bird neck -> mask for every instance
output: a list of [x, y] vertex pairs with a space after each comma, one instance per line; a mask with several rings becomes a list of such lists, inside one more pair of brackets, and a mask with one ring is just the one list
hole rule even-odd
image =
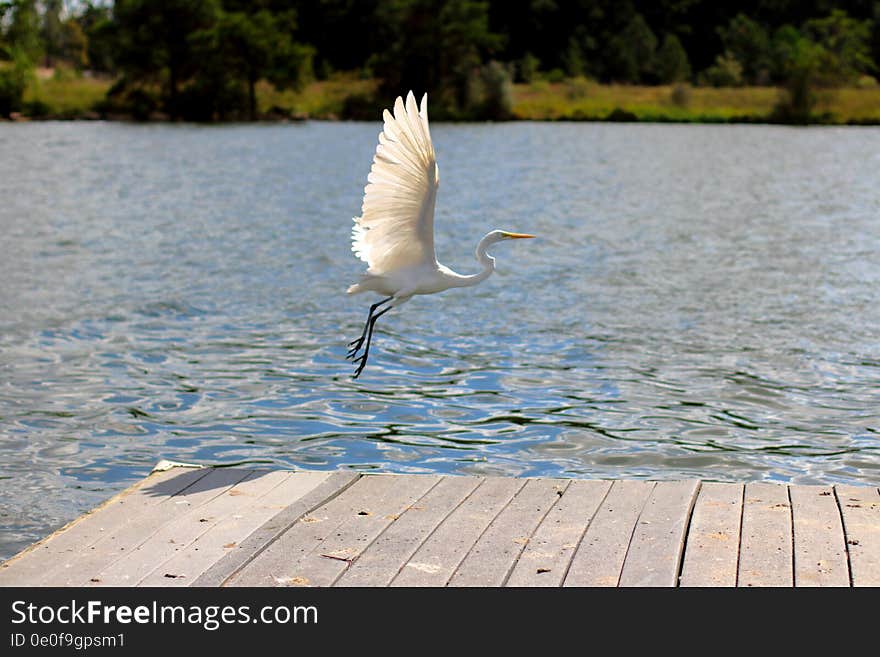
[[495, 259], [487, 253], [487, 248], [497, 240], [490, 239], [491, 234], [484, 237], [479, 243], [476, 248], [475, 255], [478, 262], [483, 266], [483, 270], [476, 274], [464, 276], [459, 276], [458, 287], [464, 287], [471, 286], [479, 284], [491, 275], [495, 269]]

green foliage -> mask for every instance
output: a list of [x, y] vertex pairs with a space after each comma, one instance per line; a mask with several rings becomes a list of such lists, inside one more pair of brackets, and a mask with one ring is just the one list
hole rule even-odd
[[63, 22], [61, 16], [63, 8], [63, 0], [43, 0], [43, 15], [40, 30], [46, 62], [48, 66], [54, 65], [55, 59], [62, 57], [63, 45]]
[[809, 20], [804, 24], [803, 31], [821, 50], [816, 54], [818, 61], [816, 65], [820, 79], [825, 85], [835, 85], [855, 82], [860, 73], [865, 73], [875, 69], [870, 57], [869, 39], [871, 32], [871, 25], [869, 21], [859, 21], [851, 18], [843, 11], [835, 9], [826, 18]]
[[114, 7], [114, 16], [117, 27], [117, 63], [126, 79], [134, 83], [153, 83], [162, 85], [165, 90], [164, 106], [172, 117], [180, 117], [179, 94], [181, 84], [193, 76], [200, 62], [196, 57], [189, 40], [193, 33], [209, 28], [216, 22], [220, 9], [219, 0], [116, 0]]
[[765, 84], [769, 82], [772, 63], [770, 39], [765, 28], [761, 24], [742, 14], [738, 14], [727, 26], [718, 30], [727, 55], [737, 61], [741, 68], [741, 77], [743, 81], [752, 84]]
[[687, 80], [691, 75], [691, 70], [687, 55], [678, 37], [672, 34], [666, 34], [662, 44], [657, 52], [655, 64], [657, 81], [665, 84]]
[[528, 51], [517, 63], [516, 69], [517, 71], [517, 81], [528, 84], [535, 80], [538, 74], [540, 66], [540, 60]]
[[880, 0], [875, 0], [872, 11], [871, 50], [871, 55], [875, 71], [880, 71]]
[[488, 2], [472, 0], [387, 0], [378, 4], [376, 12], [379, 39], [383, 45], [371, 60], [371, 67], [382, 80], [381, 95], [390, 98], [412, 88], [418, 95], [425, 91], [433, 92], [434, 117], [459, 116], [473, 106], [473, 87], [483, 83], [479, 80], [481, 63], [487, 60], [492, 52], [501, 47], [501, 38], [489, 29]]
[[700, 82], [711, 86], [718, 87], [738, 86], [743, 83], [742, 74], [742, 67], [738, 60], [728, 52], [717, 57], [714, 65], [705, 70], [700, 77]]
[[656, 37], [641, 14], [636, 13], [628, 22], [622, 31], [617, 34], [611, 39], [609, 68], [611, 78], [617, 81], [635, 83], [649, 80], [654, 70], [655, 51], [657, 46], [657, 41]]
[[280, 89], [288, 88], [297, 89], [311, 74], [312, 48], [293, 42], [292, 35], [297, 26], [292, 11], [276, 13], [261, 9], [254, 12], [220, 12], [213, 26], [192, 34], [189, 40], [200, 63], [197, 77], [187, 98], [197, 107], [196, 116], [187, 117], [202, 120], [238, 116], [246, 106], [248, 119], [257, 119], [256, 85], [259, 80], [267, 79]]
[[8, 48], [16, 50], [16, 58], [20, 60], [24, 59], [31, 63], [36, 63], [43, 54], [43, 46], [40, 36], [40, 18], [36, 0], [11, 0], [9, 10], [9, 25], [5, 34], [5, 39], [9, 45]]
[[117, 26], [109, 7], [88, 2], [75, 20], [82, 30], [86, 41], [86, 57], [87, 65], [94, 71], [105, 73], [115, 72], [116, 68], [115, 64], [119, 47], [117, 36]]
[[812, 115], [817, 100], [814, 86], [825, 52], [821, 46], [804, 37], [802, 37], [791, 43], [787, 59], [783, 62], [784, 86], [780, 93], [780, 98], [774, 112], [778, 119], [790, 123], [807, 123]]
[[563, 70], [558, 68], [554, 68], [546, 73], [545, 78], [547, 82], [552, 83], [559, 83], [564, 81], [566, 77]]
[[563, 57], [566, 73], [571, 77], [583, 76], [586, 70], [584, 56], [580, 45], [575, 37], [571, 37], [568, 42], [568, 46]]
[[478, 74], [472, 76], [467, 107], [467, 114], [471, 118], [498, 120], [508, 120], [512, 115], [512, 75], [510, 69], [499, 62], [493, 60], [479, 70]]
[[579, 100], [588, 96], [592, 86], [590, 81], [582, 75], [574, 78], [569, 79], [566, 84], [566, 96], [571, 100]]
[[13, 61], [0, 62], [0, 117], [7, 117], [14, 112], [20, 112], [22, 108], [22, 102], [30, 71], [30, 64], [26, 57], [18, 50], [10, 50], [8, 54]]
[[[812, 120], [816, 117], [817, 90], [844, 85], [866, 87], [880, 72], [880, 0], [833, 0], [802, 3], [778, 0], [757, 0], [747, 3], [714, 3], [709, 0], [565, 0], [277, 0], [0, 0], [0, 61], [17, 61], [75, 70], [92, 69], [106, 85], [111, 78], [121, 83], [104, 105], [104, 112], [205, 120], [255, 118], [275, 105], [260, 101], [260, 88], [290, 99], [313, 75], [333, 86], [340, 78], [376, 81], [365, 88], [335, 91], [331, 114], [372, 117], [395, 96], [410, 90], [431, 93], [433, 118], [503, 118], [511, 114], [510, 77], [529, 85], [541, 80], [578, 107], [593, 102], [594, 90], [585, 79], [632, 84], [674, 84], [692, 80], [719, 87], [774, 84], [785, 90], [777, 107], [777, 119]], [[40, 114], [46, 109], [26, 89], [25, 111]], [[18, 78], [5, 65], [3, 85], [10, 99]], [[678, 101], [663, 90], [663, 107], [686, 105], [683, 90]], [[583, 115], [606, 117], [613, 105]], [[49, 101], [50, 115], [58, 115], [58, 106]]]

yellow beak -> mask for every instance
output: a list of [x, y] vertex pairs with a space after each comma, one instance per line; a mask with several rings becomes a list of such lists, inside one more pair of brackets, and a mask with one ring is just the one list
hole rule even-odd
[[508, 238], [513, 239], [517, 239], [534, 238], [535, 236], [530, 234], [514, 233], [510, 232], [502, 231], [503, 235]]

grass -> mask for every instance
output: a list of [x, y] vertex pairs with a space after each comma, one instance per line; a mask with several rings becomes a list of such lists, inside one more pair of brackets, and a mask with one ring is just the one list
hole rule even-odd
[[[615, 111], [617, 119], [647, 121], [706, 122], [757, 122], [769, 120], [780, 97], [780, 91], [772, 87], [743, 87], [723, 88], [679, 86], [602, 85], [582, 78], [553, 83], [542, 80], [529, 84], [513, 84], [513, 117], [520, 120], [606, 120]], [[259, 112], [268, 116], [282, 115], [321, 119], [333, 119], [352, 115], [379, 118], [381, 108], [373, 106], [377, 80], [365, 80], [350, 74], [338, 74], [329, 80], [312, 82], [299, 91], [279, 91], [264, 81], [257, 86]], [[32, 115], [60, 118], [86, 117], [104, 97], [113, 80], [77, 76], [69, 71], [41, 71], [31, 79], [25, 94], [25, 102]], [[880, 123], [880, 86], [819, 91], [815, 113], [825, 123]]]
[[104, 98], [113, 81], [108, 79], [80, 77], [68, 72], [59, 71], [59, 73], [46, 75], [39, 72], [32, 77], [25, 91], [24, 98], [25, 105], [32, 107], [39, 106], [42, 113], [48, 116], [61, 117], [79, 117], [93, 110], [96, 104]]
[[[270, 113], [273, 108], [279, 108], [290, 115], [322, 119], [334, 119], [343, 116], [347, 99], [361, 97], [370, 97], [376, 92], [377, 80], [366, 80], [350, 75], [338, 75], [329, 80], [312, 82], [297, 92], [289, 90], [279, 91], [266, 82], [259, 83], [257, 90], [257, 100], [260, 113]], [[377, 108], [377, 118], [380, 113]]]
[[[736, 87], [718, 88], [710, 87], [668, 86], [602, 85], [581, 79], [552, 84], [545, 81], [513, 85], [514, 118], [529, 120], [604, 120], [615, 110], [621, 110], [641, 121], [719, 122], [742, 121], [767, 121], [780, 97], [780, 90], [773, 87]], [[867, 88], [847, 88], [819, 92], [815, 113], [831, 123], [880, 123], [880, 86]]]

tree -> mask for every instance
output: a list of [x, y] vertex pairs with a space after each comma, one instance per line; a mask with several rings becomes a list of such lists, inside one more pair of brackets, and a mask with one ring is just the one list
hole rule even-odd
[[583, 76], [585, 72], [585, 63], [582, 49], [576, 38], [572, 35], [569, 39], [567, 48], [563, 57], [565, 65], [565, 71], [569, 77], [574, 77]]
[[490, 31], [488, 21], [488, 3], [476, 0], [387, 0], [377, 7], [377, 22], [381, 47], [370, 61], [376, 75], [382, 79], [381, 92], [389, 98], [411, 89], [416, 92], [431, 91], [434, 95], [435, 116], [457, 115], [469, 106], [470, 78], [480, 74], [481, 63], [502, 44], [500, 36]]
[[766, 30], [762, 25], [745, 15], [740, 13], [728, 23], [726, 27], [717, 29], [726, 53], [738, 61], [742, 69], [742, 75], [746, 82], [754, 84], [765, 84], [769, 81], [771, 68], [770, 45], [770, 40]]
[[93, 70], [106, 73], [114, 72], [119, 45], [117, 37], [117, 25], [113, 18], [110, 7], [103, 5], [88, 2], [77, 16], [73, 18], [81, 28], [86, 40], [86, 59], [89, 67]]
[[256, 83], [261, 79], [267, 79], [278, 88], [299, 88], [310, 74], [313, 49], [292, 40], [297, 25], [292, 11], [273, 13], [263, 8], [254, 12], [238, 11], [221, 13], [215, 25], [208, 29], [194, 33], [191, 38], [200, 60], [206, 63], [199, 72], [214, 78], [220, 77], [233, 82], [243, 81], [247, 89], [248, 114], [252, 121], [257, 118]]
[[791, 69], [790, 64], [796, 57], [796, 51], [803, 47], [799, 44], [804, 37], [797, 28], [790, 25], [783, 25], [774, 32], [771, 42], [771, 59], [773, 63], [771, 70], [772, 80], [776, 83], [784, 83]]
[[742, 72], [742, 67], [739, 61], [732, 55], [728, 53], [724, 53], [717, 56], [714, 64], [701, 73], [700, 79], [701, 83], [708, 84], [712, 86], [719, 87], [738, 86], [743, 83]]
[[21, 61], [26, 60], [32, 64], [38, 62], [43, 53], [43, 49], [40, 37], [40, 20], [36, 0], [12, 0], [10, 9], [11, 17], [9, 26], [6, 33], [6, 39], [9, 44], [9, 48], [17, 53], [16, 57]]
[[[386, 43], [377, 38], [376, 9], [381, 0], [270, 0], [263, 3], [274, 12], [294, 10], [298, 27], [298, 40], [314, 47], [316, 69], [325, 71], [340, 70], [349, 71], [363, 68], [372, 53], [385, 47]], [[230, 11], [244, 9], [243, 5], [253, 6], [254, 2], [238, 0], [234, 3], [225, 2], [224, 7]]]
[[0, 61], [11, 59], [11, 48], [6, 39], [5, 31], [3, 28], [6, 23], [5, 15], [12, 9], [11, 3], [4, 2], [0, 2]]
[[524, 56], [517, 62], [517, 75], [518, 81], [526, 83], [531, 83], [536, 77], [540, 68], [540, 60], [531, 53], [527, 51]]
[[834, 85], [854, 82], [860, 73], [866, 73], [874, 69], [871, 59], [869, 42], [871, 31], [870, 21], [861, 21], [850, 18], [846, 12], [835, 9], [827, 17], [820, 19], [812, 19], [804, 23], [803, 30], [804, 34], [820, 47], [818, 70], [820, 82], [826, 85]]
[[[814, 87], [824, 54], [824, 49], [806, 37], [801, 36], [788, 43], [787, 59], [782, 63], [782, 71], [784, 78], [783, 92], [776, 107], [777, 118], [787, 122], [806, 123], [810, 120], [816, 101]], [[793, 33], [789, 32], [788, 36], [793, 38]]]
[[610, 68], [611, 78], [619, 81], [637, 83], [645, 80], [654, 72], [654, 60], [657, 43], [656, 37], [641, 14], [635, 13], [621, 32], [612, 37], [609, 44], [610, 56]]
[[657, 52], [655, 66], [658, 81], [666, 84], [690, 79], [691, 70], [687, 55], [678, 37], [672, 34], [666, 34], [662, 44]]
[[55, 66], [56, 60], [63, 56], [63, 22], [61, 15], [63, 8], [63, 0], [43, 0], [43, 17], [40, 31], [44, 49], [45, 64], [49, 67]]
[[880, 70], [880, 0], [874, 2], [872, 14], [873, 22], [871, 45], [872, 56], [874, 64], [874, 70], [876, 71]]
[[138, 84], [149, 81], [162, 83], [165, 89], [165, 107], [172, 118], [180, 116], [179, 95], [181, 84], [191, 78], [199, 64], [194, 55], [189, 39], [190, 35], [199, 30], [210, 28], [216, 23], [220, 10], [219, 0], [115, 0], [114, 16], [118, 31], [117, 62], [131, 84]]

